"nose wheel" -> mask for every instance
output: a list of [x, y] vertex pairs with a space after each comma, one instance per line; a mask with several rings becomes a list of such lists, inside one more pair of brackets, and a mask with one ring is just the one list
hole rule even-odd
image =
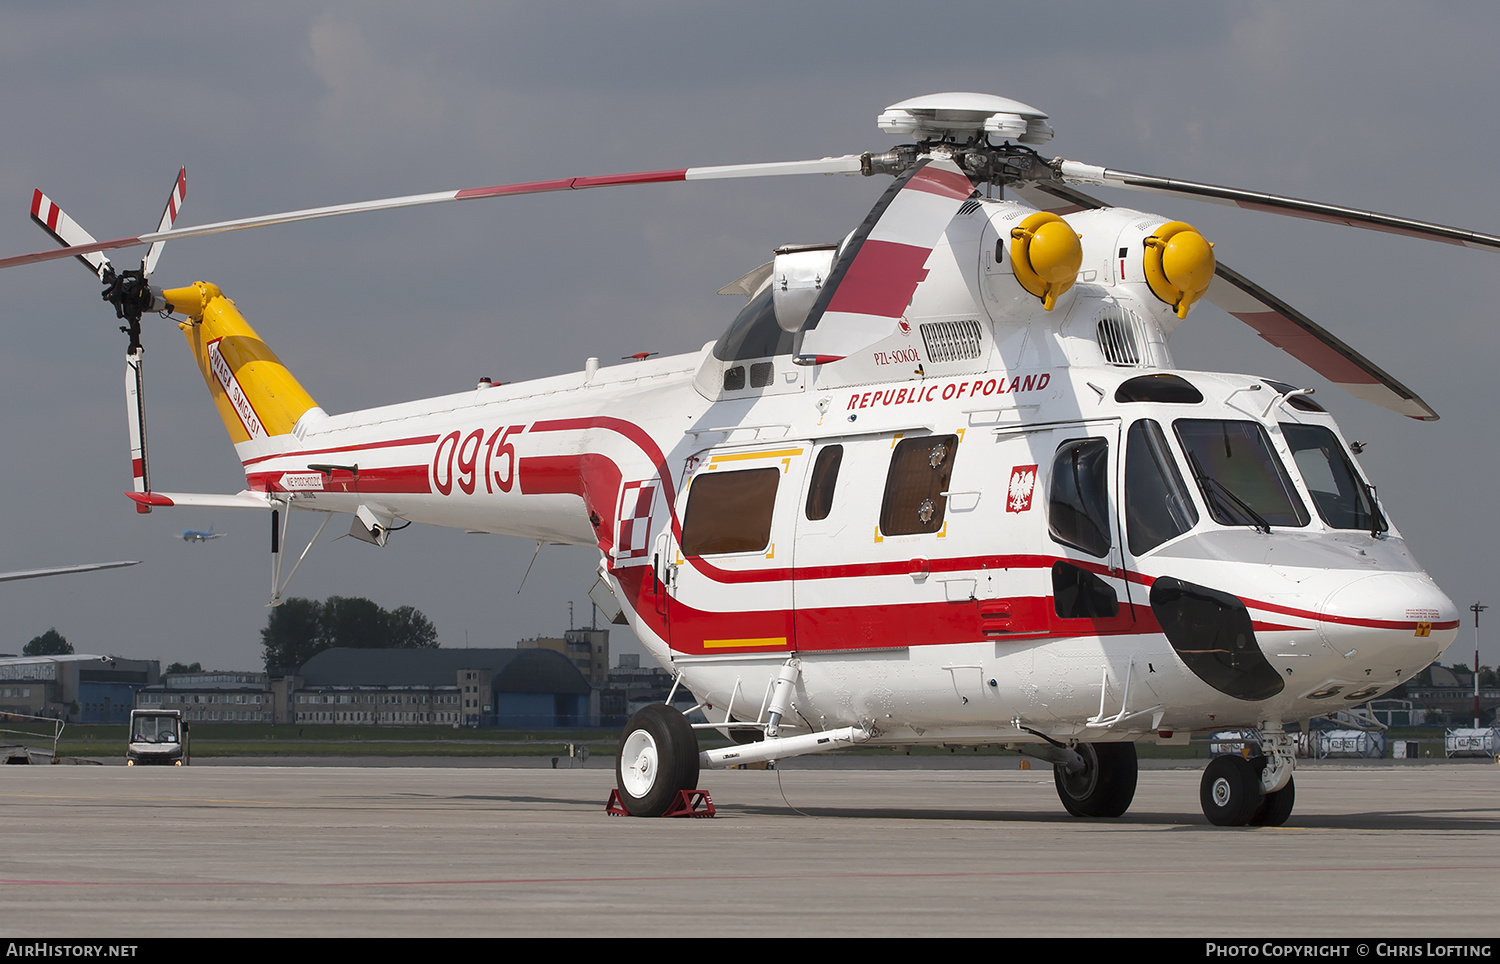
[[699, 753], [696, 735], [682, 713], [665, 704], [652, 704], [635, 713], [625, 727], [617, 757], [617, 788], [624, 807], [633, 816], [661, 816], [678, 797], [680, 791], [696, 789], [699, 775]]
[[1290, 776], [1281, 789], [1268, 793], [1262, 791], [1261, 772], [1267, 763], [1263, 757], [1252, 761], [1236, 755], [1225, 755], [1213, 759], [1206, 768], [1200, 786], [1200, 801], [1205, 816], [1215, 826], [1281, 826], [1290, 817], [1295, 801], [1295, 785]]

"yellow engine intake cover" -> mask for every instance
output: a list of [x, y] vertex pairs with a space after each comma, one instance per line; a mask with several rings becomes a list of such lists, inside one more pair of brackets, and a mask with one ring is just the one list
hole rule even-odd
[[1057, 299], [1074, 284], [1082, 262], [1082, 249], [1079, 236], [1063, 218], [1049, 212], [1038, 212], [1027, 217], [1011, 233], [1010, 256], [1015, 277], [1025, 290], [1042, 299], [1045, 310], [1051, 311], [1055, 306]]
[[1211, 245], [1196, 228], [1184, 222], [1168, 222], [1145, 240], [1144, 271], [1149, 286], [1156, 296], [1173, 307], [1179, 319], [1185, 318], [1191, 306], [1205, 295], [1214, 276], [1216, 261]]

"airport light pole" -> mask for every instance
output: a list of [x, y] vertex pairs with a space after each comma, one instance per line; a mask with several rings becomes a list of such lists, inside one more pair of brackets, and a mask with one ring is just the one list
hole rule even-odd
[[1474, 614], [1475, 644], [1475, 658], [1473, 666], [1474, 708], [1473, 727], [1477, 730], [1480, 724], [1479, 693], [1479, 614], [1489, 607], [1477, 602], [1470, 607]]

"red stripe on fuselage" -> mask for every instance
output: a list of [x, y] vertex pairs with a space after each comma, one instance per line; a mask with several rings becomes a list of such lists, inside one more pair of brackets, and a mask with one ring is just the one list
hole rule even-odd
[[518, 465], [518, 478], [522, 495], [557, 494], [575, 494], [583, 499], [601, 551], [607, 553], [612, 550], [615, 527], [615, 513], [622, 477], [619, 469], [608, 456], [592, 453], [582, 453], [577, 455], [522, 457]]
[[[614, 432], [636, 445], [651, 463], [662, 483], [666, 505], [670, 507], [673, 536], [681, 543], [681, 526], [675, 510], [676, 498], [670, 475], [659, 447], [643, 428], [627, 420], [606, 416], [540, 421], [532, 426], [531, 432], [575, 431], [598, 429]], [[1116, 571], [1107, 566], [1074, 559], [1042, 555], [964, 557], [930, 560], [931, 571], [936, 572], [1005, 568], [1050, 568], [1053, 563], [1062, 561], [1097, 574], [1119, 578], [1147, 587], [1151, 586], [1157, 577], [1131, 570]], [[1393, 621], [1327, 614], [1267, 603], [1241, 596], [1247, 607], [1305, 619], [1313, 623], [1323, 622], [1383, 629], [1417, 629], [1418, 620]], [[796, 569], [795, 578], [800, 580], [865, 577], [900, 573], [909, 575], [909, 562], [899, 561]], [[690, 556], [685, 560], [706, 577], [722, 583], [784, 581], [793, 578], [793, 570], [782, 568], [757, 571], [732, 571], [721, 569], [696, 556]], [[1457, 628], [1458, 621], [1432, 623], [1432, 629], [1443, 630]], [[614, 575], [623, 579], [627, 570], [617, 570]]]
[[[343, 469], [324, 474], [324, 493], [381, 493], [426, 494], [431, 492], [428, 464], [362, 468], [355, 474]], [[266, 472], [252, 472], [246, 474], [248, 488], [257, 491], [285, 491], [280, 486], [280, 479], [287, 471], [278, 470]], [[311, 490], [315, 494], [320, 490]]]
[[438, 440], [438, 435], [427, 436], [313, 449], [296, 449], [243, 460], [242, 465], [247, 466], [278, 458], [295, 458], [305, 456], [359, 451], [367, 449], [371, 450], [412, 445], [432, 444]]

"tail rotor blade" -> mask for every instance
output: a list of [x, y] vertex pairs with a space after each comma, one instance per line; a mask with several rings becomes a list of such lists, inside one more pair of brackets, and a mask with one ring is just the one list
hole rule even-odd
[[[151, 492], [149, 473], [143, 381], [143, 351], [137, 349], [127, 356], [126, 384], [127, 410], [132, 465], [133, 489], [135, 493], [145, 494]], [[152, 506], [141, 500], [136, 506], [139, 513], [149, 513]]]
[[[157, 233], [169, 231], [173, 227], [185, 195], [185, 167], [182, 167], [177, 176], [158, 227]], [[152, 243], [142, 263], [143, 276], [149, 279], [153, 272], [165, 243], [165, 240]]]
[[[38, 189], [34, 191], [31, 207], [31, 219], [66, 249], [86, 249], [98, 243], [95, 238], [62, 210], [55, 202]], [[75, 258], [103, 281], [111, 266], [108, 259], [98, 248], [75, 253]]]

